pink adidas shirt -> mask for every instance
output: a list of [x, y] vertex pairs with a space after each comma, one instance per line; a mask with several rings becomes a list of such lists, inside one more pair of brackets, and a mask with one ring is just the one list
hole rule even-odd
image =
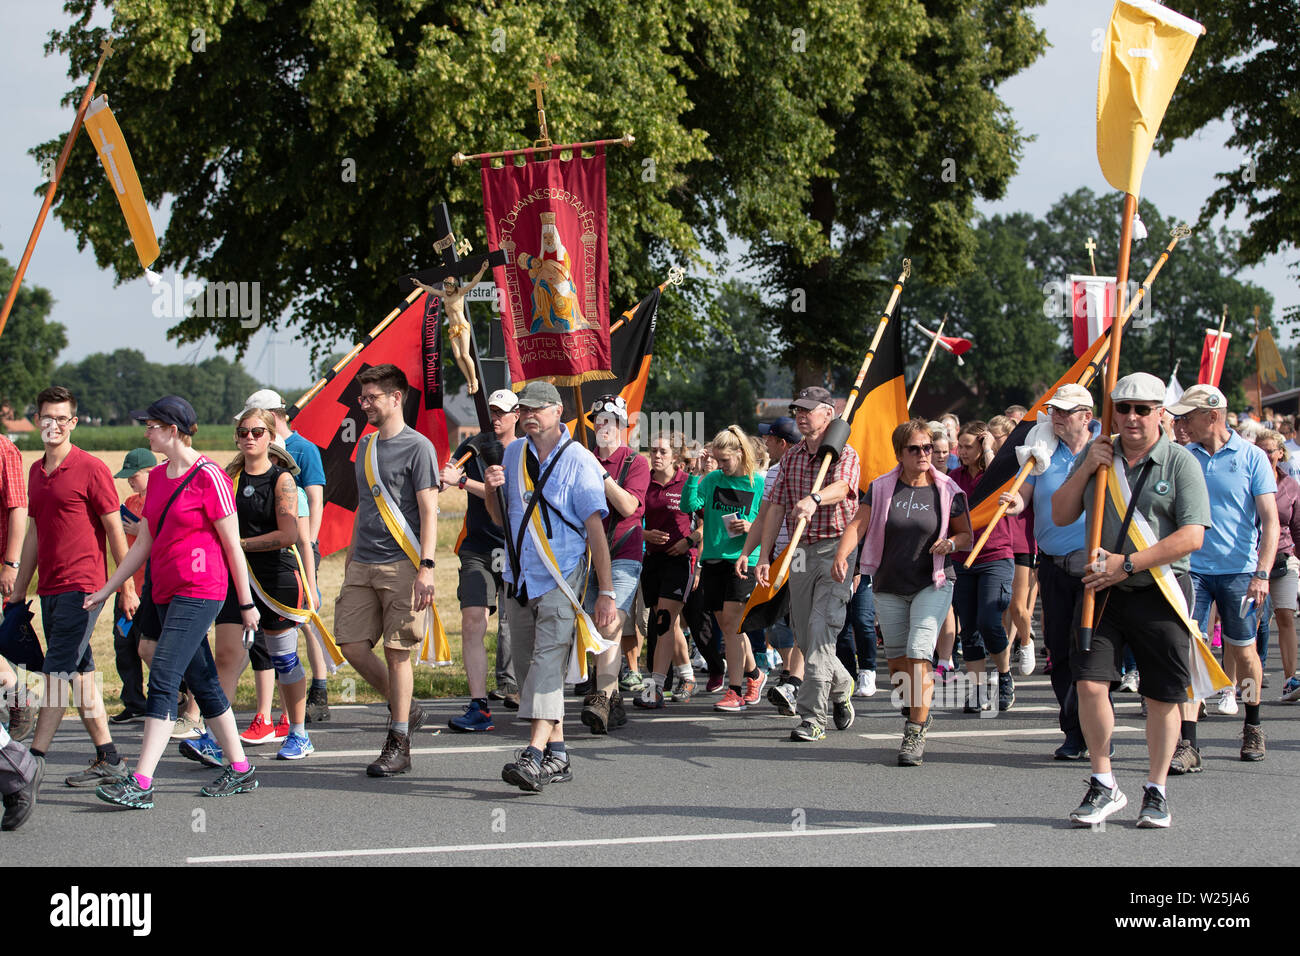
[[166, 464], [151, 470], [143, 514], [154, 537], [150, 558], [153, 601], [161, 606], [176, 596], [224, 600], [227, 594], [228, 572], [223, 548], [214, 526], [214, 521], [236, 514], [232, 480], [218, 465], [202, 455], [191, 468], [200, 470], [179, 495], [168, 510], [160, 533], [156, 531], [161, 514], [169, 499], [190, 472], [175, 479], [168, 477]]

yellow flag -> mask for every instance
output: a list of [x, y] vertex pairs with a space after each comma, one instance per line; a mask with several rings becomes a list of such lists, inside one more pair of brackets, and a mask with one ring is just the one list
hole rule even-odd
[[1100, 68], [1097, 113], [1097, 152], [1103, 176], [1113, 187], [1137, 198], [1143, 172], [1155, 137], [1180, 76], [1204, 27], [1199, 23], [1150, 0], [1117, 0], [1112, 12]]
[[1258, 368], [1261, 379], [1267, 382], [1272, 383], [1287, 376], [1287, 371], [1279, 351], [1269, 329], [1265, 328], [1260, 330], [1256, 342], [1256, 347], [1258, 351]]
[[106, 96], [100, 95], [93, 100], [85, 116], [85, 128], [93, 143], [113, 187], [126, 221], [141, 264], [146, 268], [156, 260], [159, 254], [159, 248], [149, 212], [135, 168], [121, 130], [108, 104]]

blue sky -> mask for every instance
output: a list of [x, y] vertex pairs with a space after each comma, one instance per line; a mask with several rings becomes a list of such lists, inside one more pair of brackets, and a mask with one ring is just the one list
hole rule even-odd
[[[1034, 14], [1052, 46], [1032, 68], [1004, 85], [1000, 92], [1024, 130], [1034, 135], [1003, 201], [982, 204], [981, 211], [1043, 213], [1063, 194], [1085, 185], [1101, 195], [1110, 191], [1098, 168], [1094, 147], [1096, 84], [1099, 57], [1094, 40], [1109, 18], [1111, 2], [1051, 0]], [[33, 193], [41, 174], [26, 150], [45, 139], [65, 136], [75, 111], [58, 106], [69, 85], [64, 58], [42, 54], [47, 32], [67, 21], [60, 1], [28, 0], [6, 6], [5, 29], [0, 32], [0, 87], [10, 91], [0, 108], [7, 134], [0, 146], [0, 254], [17, 264], [40, 204]], [[163, 335], [171, 320], [152, 315], [153, 296], [142, 278], [114, 288], [112, 273], [98, 269], [90, 251], [77, 252], [74, 238], [50, 216], [25, 279], [52, 290], [55, 302], [52, 318], [68, 327], [69, 345], [59, 359], [68, 361], [130, 345], [157, 362], [176, 362], [208, 357], [217, 351], [210, 345], [177, 347]], [[1194, 221], [1204, 198], [1215, 188], [1214, 173], [1243, 164], [1248, 157], [1225, 150], [1228, 126], [1217, 122], [1164, 157], [1153, 154], [1144, 179], [1144, 194], [1168, 217]], [[270, 350], [264, 330], [255, 337], [244, 360], [254, 377], [287, 386], [309, 385], [308, 350], [283, 330]], [[1300, 304], [1300, 286], [1287, 275], [1287, 262], [1300, 261], [1300, 253], [1291, 250], [1244, 275], [1270, 291], [1276, 299], [1276, 316], [1287, 306]], [[100, 89], [111, 93], [111, 59]], [[1104, 271], [1113, 250], [1097, 264]], [[1240, 228], [1245, 221], [1239, 218], [1228, 224]], [[1081, 249], [1080, 272], [1087, 265]]]

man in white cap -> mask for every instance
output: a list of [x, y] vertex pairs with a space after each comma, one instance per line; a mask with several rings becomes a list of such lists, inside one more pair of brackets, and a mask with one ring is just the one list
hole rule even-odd
[[1169, 441], [1159, 426], [1166, 385], [1149, 373], [1135, 373], [1122, 378], [1111, 393], [1119, 438], [1092, 442], [1052, 499], [1052, 519], [1057, 526], [1071, 526], [1086, 510], [1090, 527], [1093, 522], [1093, 491], [1099, 469], [1107, 467], [1132, 490], [1128, 517], [1140, 528], [1148, 527], [1153, 544], [1141, 549], [1122, 528], [1127, 522], [1108, 493], [1102, 515], [1102, 543], [1081, 582], [1098, 596], [1090, 651], [1073, 651], [1071, 665], [1083, 733], [1090, 756], [1092, 772], [1083, 802], [1068, 817], [1077, 826], [1095, 826], [1128, 804], [1112, 773], [1109, 750], [1115, 720], [1108, 698], [1110, 687], [1119, 680], [1125, 646], [1133, 652], [1140, 674], [1139, 693], [1146, 699], [1149, 770], [1137, 826], [1163, 828], [1171, 824], [1164, 784], [1179, 736], [1178, 704], [1185, 700], [1190, 680], [1191, 637], [1183, 608], [1174, 607], [1179, 593], [1166, 598], [1154, 575], [1168, 581], [1171, 574], [1184, 599], [1190, 595], [1188, 556], [1200, 547], [1211, 518], [1204, 477], [1191, 453]]
[[1052, 519], [1051, 497], [1063, 484], [1086, 445], [1101, 432], [1093, 416], [1093, 398], [1086, 387], [1071, 383], [1061, 386], [1045, 404], [1057, 442], [1046, 471], [1027, 477], [1022, 495], [1032, 495], [1035, 538], [1042, 557], [1038, 569], [1043, 618], [1044, 640], [1052, 662], [1051, 682], [1059, 707], [1059, 725], [1066, 738], [1053, 755], [1060, 760], [1077, 760], [1089, 756], [1083, 735], [1071, 670], [1072, 632], [1083, 597], [1082, 577], [1085, 572], [1087, 528], [1082, 514], [1068, 526], [1057, 526]]
[[[1266, 749], [1260, 718], [1261, 663], [1256, 646], [1257, 616], [1269, 597], [1269, 577], [1275, 556], [1279, 534], [1274, 471], [1263, 450], [1226, 427], [1226, 397], [1213, 385], [1199, 384], [1188, 388], [1170, 411], [1182, 421], [1191, 442], [1186, 446], [1204, 471], [1212, 521], [1201, 548], [1191, 557], [1191, 575], [1195, 590], [1195, 618], [1203, 632], [1208, 628], [1210, 604], [1218, 606], [1227, 675], [1242, 684], [1245, 713], [1240, 758], [1244, 761], [1263, 761]], [[1170, 771], [1176, 773], [1198, 772], [1201, 768], [1196, 729], [1198, 702], [1184, 703], [1182, 734]], [[1223, 689], [1217, 709], [1229, 717], [1238, 711], [1234, 687]]]
[[[313, 554], [300, 556], [315, 563], [315, 572], [319, 574], [321, 558], [318, 540], [322, 520], [326, 479], [319, 447], [290, 429], [286, 405], [281, 396], [272, 389], [261, 389], [249, 396], [245, 403], [245, 409], [236, 420], [241, 420], [251, 409], [261, 409], [271, 412], [275, 419], [277, 437], [293, 457], [300, 470], [293, 478], [306, 494], [308, 503], [310, 536]], [[328, 673], [324, 652], [317, 641], [308, 638], [306, 642], [312, 676], [307, 699], [307, 723], [329, 721], [328, 695], [326, 678]], [[321, 595], [317, 594], [316, 599], [318, 606]]]
[[[440, 475], [443, 487], [456, 487], [466, 491], [467, 501], [462, 531], [455, 549], [460, 561], [457, 595], [462, 615], [462, 652], [471, 700], [463, 715], [449, 719], [449, 728], [461, 733], [494, 730], [486, 683], [487, 659], [484, 641], [490, 614], [497, 613], [498, 625], [497, 652], [497, 697], [518, 706], [518, 691], [511, 666], [510, 633], [504, 609], [498, 614], [498, 595], [504, 597], [503, 578], [505, 539], [501, 525], [493, 521], [484, 503], [489, 492], [483, 482], [483, 467], [471, 438], [461, 443]], [[489, 396], [488, 403], [494, 438], [506, 447], [515, 440], [519, 416], [517, 399], [512, 389], [498, 389]], [[463, 469], [454, 463], [473, 451]]]

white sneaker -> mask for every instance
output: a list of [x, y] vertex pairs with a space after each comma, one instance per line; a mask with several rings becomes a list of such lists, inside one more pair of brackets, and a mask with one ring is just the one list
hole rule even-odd
[[1217, 712], [1223, 716], [1234, 716], [1240, 711], [1236, 699], [1235, 688], [1230, 686], [1222, 690], [1219, 695], [1217, 702]]
[[691, 659], [691, 666], [696, 671], [707, 671], [707, 664], [701, 653], [697, 649]]
[[1118, 690], [1122, 692], [1132, 693], [1136, 693], [1138, 689], [1139, 673], [1135, 668], [1126, 672], [1123, 676], [1119, 684]]
[[1024, 676], [1033, 674], [1036, 664], [1036, 656], [1035, 647], [1031, 638], [1031, 643], [1027, 645], [1021, 645], [1020, 649], [1019, 664], [1019, 673]]
[[860, 670], [857, 674], [856, 683], [856, 688], [854, 696], [866, 698], [876, 695], [877, 689], [877, 676], [875, 671]]

